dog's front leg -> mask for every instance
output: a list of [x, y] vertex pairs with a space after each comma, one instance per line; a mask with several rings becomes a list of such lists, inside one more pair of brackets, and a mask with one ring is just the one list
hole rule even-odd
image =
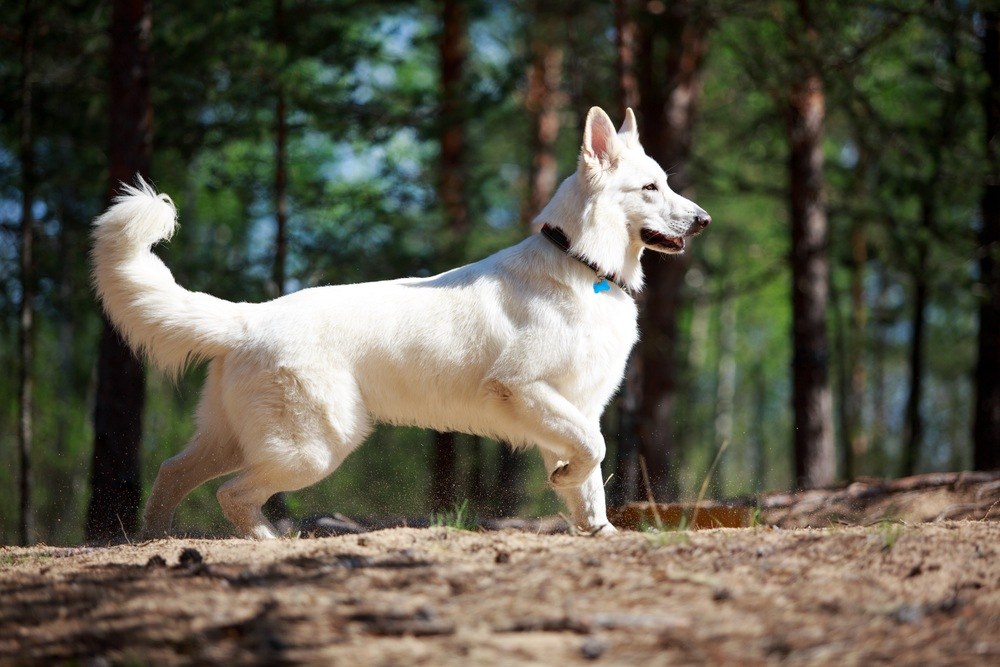
[[[607, 517], [604, 483], [600, 466], [597, 466], [580, 486], [571, 488], [556, 488], [557, 493], [570, 511], [573, 527], [584, 533], [595, 534], [611, 534], [617, 532]], [[558, 458], [548, 451], [540, 450], [547, 470], [551, 473], [559, 464]]]
[[514, 387], [513, 383], [507, 384], [494, 380], [487, 383], [489, 390], [513, 407], [519, 422], [525, 429], [525, 439], [536, 443], [544, 450], [555, 457], [556, 464], [549, 469], [549, 482], [556, 489], [574, 489], [580, 487], [598, 466], [605, 456], [605, 443], [598, 424], [588, 419], [569, 401], [547, 382], [537, 381]]

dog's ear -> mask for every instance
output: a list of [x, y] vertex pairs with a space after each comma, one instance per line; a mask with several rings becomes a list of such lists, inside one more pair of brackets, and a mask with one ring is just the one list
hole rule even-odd
[[618, 131], [618, 136], [628, 148], [636, 148], [640, 145], [637, 125], [634, 113], [631, 108], [627, 108], [625, 114], [625, 119], [621, 127]]
[[590, 109], [585, 124], [581, 157], [583, 163], [589, 167], [605, 170], [611, 168], [617, 162], [619, 150], [618, 138], [612, 122], [606, 113], [600, 108], [595, 106]]

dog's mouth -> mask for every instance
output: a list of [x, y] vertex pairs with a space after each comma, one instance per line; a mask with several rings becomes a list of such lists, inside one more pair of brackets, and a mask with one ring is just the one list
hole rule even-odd
[[671, 253], [678, 253], [683, 252], [685, 245], [685, 239], [682, 237], [672, 237], [651, 229], [643, 228], [640, 232], [640, 238], [646, 246], [658, 252]]

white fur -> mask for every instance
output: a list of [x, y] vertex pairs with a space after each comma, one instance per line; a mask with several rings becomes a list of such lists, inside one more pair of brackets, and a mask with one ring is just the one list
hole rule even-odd
[[[144, 513], [147, 535], [167, 533], [177, 504], [204, 480], [237, 472], [217, 493], [225, 514], [244, 536], [274, 538], [274, 531], [259, 509], [272, 493], [299, 489], [325, 478], [370, 432], [375, 421], [465, 432], [507, 440], [516, 446], [539, 445], [553, 485], [567, 503], [579, 529], [610, 532], [599, 465], [606, 451], [598, 419], [621, 380], [629, 351], [636, 340], [636, 305], [619, 287], [595, 294], [595, 273], [538, 234], [481, 261], [432, 277], [308, 289], [262, 304], [233, 303], [183, 289], [149, 248], [174, 233], [176, 214], [171, 201], [140, 180], [94, 223], [94, 281], [105, 310], [133, 346], [166, 372], [177, 373], [192, 359], [212, 359], [198, 412], [198, 431], [183, 452], [163, 463]], [[645, 227], [679, 238], [701, 230], [692, 220], [704, 211], [667, 189], [664, 171], [642, 152], [631, 110], [619, 135], [600, 108], [589, 113], [578, 170], [564, 182], [536, 221], [560, 227], [571, 241], [571, 249], [636, 290], [642, 285], [640, 230]], [[658, 183], [657, 191], [642, 190], [647, 183]]]

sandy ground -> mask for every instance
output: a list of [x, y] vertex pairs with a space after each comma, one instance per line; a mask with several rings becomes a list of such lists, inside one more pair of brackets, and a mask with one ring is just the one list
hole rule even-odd
[[0, 662], [7, 664], [173, 664], [177, 663], [387, 665], [554, 665], [586, 663], [653, 665], [684, 664], [1000, 664], [1000, 521], [944, 521], [922, 525], [883, 521], [869, 526], [781, 529], [764, 527], [647, 534], [628, 531], [605, 539], [518, 531], [471, 532], [445, 528], [397, 528], [356, 535], [256, 543], [240, 540], [173, 539], [102, 548], [0, 548]]

